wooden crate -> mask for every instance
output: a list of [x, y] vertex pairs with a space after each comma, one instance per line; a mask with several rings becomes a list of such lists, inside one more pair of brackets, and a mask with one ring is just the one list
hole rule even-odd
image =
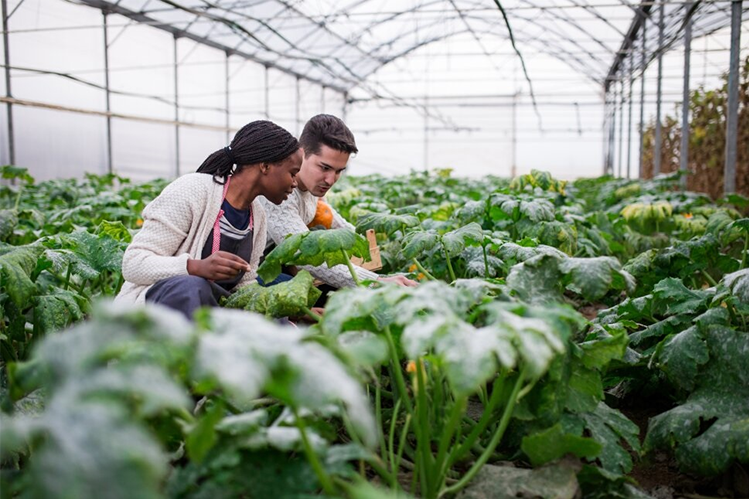
[[382, 267], [382, 262], [379, 248], [377, 244], [375, 233], [373, 229], [367, 230], [365, 235], [369, 243], [370, 261], [363, 261], [363, 259], [356, 257], [352, 257], [351, 260], [353, 264], [368, 270], [373, 271], [380, 270]]

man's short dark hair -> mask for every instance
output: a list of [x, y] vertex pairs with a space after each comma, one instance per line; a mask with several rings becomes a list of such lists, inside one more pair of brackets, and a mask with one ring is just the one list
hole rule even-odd
[[306, 124], [299, 138], [299, 144], [304, 150], [306, 156], [319, 153], [323, 144], [335, 150], [351, 154], [358, 152], [353, 133], [349, 129], [342, 120], [334, 116], [326, 114], [320, 114], [311, 118]]

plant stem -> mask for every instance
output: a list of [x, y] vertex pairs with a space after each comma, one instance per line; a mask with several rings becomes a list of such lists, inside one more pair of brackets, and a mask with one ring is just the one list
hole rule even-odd
[[391, 486], [395, 487], [397, 480], [398, 467], [395, 460], [395, 450], [394, 445], [395, 429], [400, 408], [401, 400], [399, 399], [395, 404], [391, 418], [389, 435], [388, 436], [388, 445], [387, 450], [392, 471]]
[[489, 270], [488, 259], [487, 255], [486, 246], [482, 246], [484, 264], [485, 268], [485, 273], [484, 277], [486, 278], [490, 277], [489, 274]]
[[385, 440], [384, 434], [382, 430], [383, 424], [382, 425], [381, 388], [379, 379], [375, 379], [375, 413], [376, 425], [380, 442], [381, 453], [387, 460], [389, 456], [388, 449]]
[[451, 282], [455, 282], [456, 278], [451, 262], [451, 260], [447, 251], [443, 245], [443, 252], [445, 256], [446, 262], [451, 280]]
[[14, 205], [14, 209], [17, 210], [19, 206], [22, 192], [23, 192], [23, 186], [19, 186], [19, 187], [16, 199]]
[[510, 396], [505, 407], [500, 423], [484, 453], [479, 458], [465, 475], [455, 484], [443, 490], [440, 496], [455, 493], [468, 484], [488, 460], [499, 443], [509, 422], [514, 409], [518, 394], [525, 379], [525, 374], [528, 367], [524, 367], [519, 374]]
[[409, 414], [413, 414], [413, 407], [411, 401], [408, 396], [408, 393], [400, 364], [400, 362], [395, 344], [389, 326], [386, 326], [384, 331], [390, 352], [390, 360], [396, 381], [399, 393], [399, 399], [402, 399]]
[[403, 453], [406, 446], [408, 433], [410, 426], [411, 419], [411, 415], [406, 415], [406, 420], [402, 431], [396, 456], [395, 464], [393, 469], [396, 476], [399, 469]]
[[465, 411], [466, 403], [466, 398], [462, 397], [455, 401], [451, 411], [450, 418], [447, 425], [444, 430], [438, 448], [438, 452], [436, 460], [436, 466], [438, 470], [437, 482], [437, 489], [441, 488], [448, 469], [447, 465], [449, 456], [447, 452], [453, 435], [460, 424], [461, 417]]
[[474, 444], [489, 424], [492, 419], [493, 413], [495, 408], [499, 402], [505, 377], [502, 373], [495, 381], [492, 388], [492, 393], [479, 421], [473, 428], [462, 445], [452, 451], [448, 463], [448, 468], [461, 458], [465, 453], [470, 451]]
[[430, 280], [437, 280], [433, 275], [424, 268], [416, 258], [412, 259], [418, 270], [426, 277]]
[[717, 283], [706, 271], [702, 270], [701, 272], [703, 276], [711, 285], [711, 286], [715, 286], [718, 284]]
[[746, 268], [747, 264], [747, 256], [749, 253], [749, 232], [745, 237], [745, 241], [740, 270]]
[[360, 283], [357, 275], [353, 265], [350, 260], [350, 256], [346, 250], [341, 250], [345, 258], [346, 264], [356, 286], [360, 286]]
[[335, 490], [331, 479], [324, 469], [316, 453], [312, 448], [308, 438], [304, 423], [298, 412], [297, 407], [291, 407], [295, 417], [296, 423], [301, 435], [305, 453], [326, 494], [329, 495], [335, 495]]
[[421, 464], [422, 488], [421, 492], [424, 497], [433, 497], [432, 489], [435, 484], [433, 474], [433, 457], [431, 449], [431, 433], [429, 430], [429, 409], [426, 394], [426, 375], [424, 365], [420, 357], [416, 361], [416, 372], [417, 408], [416, 413], [418, 420], [417, 434], [419, 438], [417, 443]]
[[306, 315], [316, 322], [320, 323], [322, 319], [319, 315], [315, 313], [310, 309], [306, 307], [304, 307], [304, 311]]

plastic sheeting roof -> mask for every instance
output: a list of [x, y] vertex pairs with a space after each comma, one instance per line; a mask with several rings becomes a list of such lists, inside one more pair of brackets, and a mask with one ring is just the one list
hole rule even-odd
[[[491, 39], [509, 40], [510, 32], [496, 3], [486, 0], [349, 0], [344, 2], [329, 0], [78, 0], [83, 3], [116, 13], [190, 38], [341, 91], [358, 87], [373, 94], [378, 92], [367, 79], [385, 65], [425, 45], [460, 35], [472, 36], [482, 48], [482, 42]], [[544, 53], [560, 60], [585, 77], [602, 84], [610, 73], [619, 69], [617, 55], [626, 55], [631, 47], [627, 40], [637, 34], [637, 19], [652, 8], [651, 20], [657, 20], [657, 7], [651, 2], [636, 3], [625, 0], [502, 0], [501, 4], [506, 14], [518, 49]], [[729, 22], [731, 1], [694, 2], [701, 5], [695, 15], [695, 36], [715, 31]], [[686, 10], [694, 5], [686, 2], [667, 2], [665, 10], [666, 43], [672, 43], [679, 38]], [[657, 30], [652, 27], [647, 31], [649, 59], [657, 46]], [[484, 49], [488, 60], [508, 55], [498, 56]]]

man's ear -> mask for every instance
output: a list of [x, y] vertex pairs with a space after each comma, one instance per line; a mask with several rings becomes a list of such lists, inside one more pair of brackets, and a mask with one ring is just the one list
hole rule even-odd
[[267, 174], [269, 170], [269, 164], [267, 163], [263, 163], [261, 166], [261, 171], [263, 174]]

